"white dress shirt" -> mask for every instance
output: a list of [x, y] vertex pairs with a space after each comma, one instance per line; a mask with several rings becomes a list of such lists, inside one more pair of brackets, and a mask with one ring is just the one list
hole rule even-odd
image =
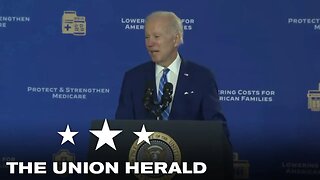
[[[167, 75], [167, 78], [168, 82], [172, 83], [173, 87], [172, 100], [174, 99], [174, 96], [177, 83], [180, 67], [181, 63], [181, 59], [179, 53], [178, 53], [176, 58], [167, 68], [171, 69], [170, 70]], [[155, 69], [155, 74], [156, 84], [157, 92], [156, 90], [157, 94], [159, 90], [159, 83], [162, 75], [165, 68], [166, 67], [159, 66], [161, 65], [156, 64]], [[171, 110], [172, 101], [170, 104], [170, 108]]]

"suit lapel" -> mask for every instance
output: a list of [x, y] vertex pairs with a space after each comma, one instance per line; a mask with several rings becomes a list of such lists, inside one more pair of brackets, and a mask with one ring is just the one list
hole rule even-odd
[[145, 68], [145, 75], [144, 79], [147, 81], [145, 82], [150, 81], [154, 82], [155, 85], [155, 64], [153, 62], [149, 62], [147, 66], [147, 68]]
[[[146, 71], [144, 79], [145, 79], [145, 84], [150, 83], [150, 81], [153, 85], [153, 99], [156, 100], [157, 98], [156, 79], [155, 81], [155, 62], [154, 64], [151, 60], [149, 64], [148, 63], [147, 71]], [[151, 112], [145, 111], [146, 113], [146, 117], [149, 119], [155, 119], [154, 115]]]
[[155, 78], [155, 63], [151, 62], [150, 61], [150, 66], [149, 64], [148, 70], [146, 74], [146, 82], [144, 83], [152, 82], [154, 91], [153, 95], [154, 97], [152, 98], [157, 99], [156, 81]]
[[178, 78], [175, 93], [172, 105], [169, 119], [176, 119], [176, 117], [178, 113], [181, 108], [178, 108], [184, 105], [183, 98], [184, 100], [184, 91], [188, 84], [188, 79], [189, 75], [188, 70], [188, 63], [182, 60], [181, 63]]

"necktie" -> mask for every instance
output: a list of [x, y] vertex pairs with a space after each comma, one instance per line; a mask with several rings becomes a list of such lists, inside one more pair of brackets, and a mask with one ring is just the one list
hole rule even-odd
[[[167, 73], [171, 70], [167, 68], [165, 68], [164, 70], [163, 68], [163, 73], [159, 83], [159, 88], [158, 95], [157, 99], [158, 97], [158, 102], [162, 101], [161, 100], [162, 94], [163, 96], [163, 91], [164, 85], [168, 82], [167, 77]], [[169, 106], [163, 111], [162, 116], [163, 120], [168, 120], [170, 110]]]

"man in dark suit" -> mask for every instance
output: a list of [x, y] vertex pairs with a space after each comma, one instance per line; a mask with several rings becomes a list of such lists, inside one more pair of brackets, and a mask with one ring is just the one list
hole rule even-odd
[[[223, 129], [226, 136], [219, 134], [216, 138], [216, 142], [211, 144], [218, 143], [220, 147], [210, 145], [200, 151], [195, 147], [198, 150], [190, 151], [196, 153], [187, 155], [184, 160], [187, 161], [193, 158], [199, 152], [205, 154], [206, 162], [210, 171], [205, 176], [218, 176], [218, 179], [233, 179], [232, 151], [225, 119], [220, 106], [216, 83], [213, 74], [206, 68], [191, 62], [183, 59], [178, 52], [178, 48], [183, 42], [183, 28], [181, 20], [174, 13], [161, 11], [153, 13], [146, 18], [145, 27], [145, 44], [152, 61], [140, 65], [126, 72], [124, 78], [120, 95], [119, 104], [116, 113], [116, 119], [128, 119], [147, 120], [151, 119], [166, 120], [213, 120], [222, 121]], [[172, 102], [168, 104], [163, 100], [168, 100], [167, 95], [172, 96]], [[172, 95], [170, 86], [164, 85], [167, 83], [172, 83]], [[160, 153], [167, 151], [163, 148]], [[161, 107], [160, 113], [158, 113], [159, 107]], [[218, 157], [213, 160], [213, 156]], [[207, 157], [211, 157], [212, 159], [206, 159]], [[217, 168], [217, 165], [222, 166]], [[210, 155], [217, 153], [217, 155]], [[164, 106], [158, 106], [159, 104]]]
[[[146, 18], [145, 25], [145, 44], [152, 61], [140, 65], [126, 72], [123, 82], [118, 107], [116, 113], [116, 119], [156, 119], [155, 115], [146, 108], [143, 101], [148, 83], [152, 82], [155, 93], [155, 98], [161, 94], [160, 90], [163, 86], [162, 81], [173, 83], [172, 101], [165, 110], [167, 114], [163, 114], [161, 118], [171, 120], [220, 120], [225, 121], [225, 119], [220, 106], [216, 83], [212, 73], [206, 68], [191, 62], [185, 60], [179, 55], [178, 48], [183, 42], [183, 28], [181, 20], [174, 13], [159, 11], [151, 14]], [[161, 97], [155, 101], [160, 101]]]

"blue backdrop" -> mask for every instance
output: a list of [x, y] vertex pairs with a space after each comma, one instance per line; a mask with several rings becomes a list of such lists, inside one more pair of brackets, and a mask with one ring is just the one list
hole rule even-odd
[[[198, 1], [169, 0], [155, 1], [138, 0], [134, 1], [114, 0], [81, 0], [73, 1], [57, 0], [53, 1], [47, 0], [0, 0], [0, 159], [0, 168], [5, 169], [5, 161], [14, 159], [18, 161], [39, 156], [51, 158], [60, 148], [69, 149], [80, 160], [85, 157], [90, 135], [89, 131], [92, 120], [99, 119], [113, 119], [117, 105], [122, 79], [125, 71], [150, 59], [145, 49], [143, 23], [145, 16], [156, 10], [164, 10], [173, 11], [184, 20], [185, 42], [181, 47], [180, 52], [184, 58], [190, 59], [208, 67], [214, 72], [217, 81], [223, 109], [227, 119], [235, 154], [236, 177], [246, 179], [276, 179], [293, 178], [302, 179], [319, 178], [320, 174], [320, 96], [320, 53], [319, 49], [320, 25], [319, 1], [274, 0], [262, 1], [247, 0], [243, 1], [206, 0]], [[61, 136], [56, 132], [63, 131], [68, 123], [73, 131], [80, 131], [75, 138], [76, 145], [68, 144], [61, 145]], [[68, 32], [65, 26], [69, 23], [71, 28]], [[71, 25], [69, 19], [74, 21]]]

